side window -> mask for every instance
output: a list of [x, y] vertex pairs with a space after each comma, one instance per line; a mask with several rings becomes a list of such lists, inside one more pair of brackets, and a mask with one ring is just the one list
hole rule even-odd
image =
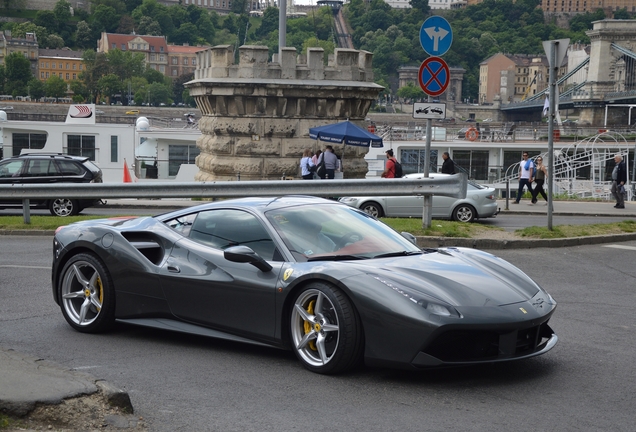
[[24, 160], [15, 160], [4, 163], [0, 165], [0, 178], [8, 178], [15, 177], [19, 176], [22, 169], [23, 163], [24, 165]]
[[172, 219], [165, 222], [169, 227], [182, 234], [183, 236], [188, 237], [190, 233], [193, 223], [197, 215], [196, 213], [187, 215]]
[[77, 164], [71, 161], [63, 160], [59, 160], [58, 162], [62, 176], [80, 176], [85, 173], [84, 169]]
[[266, 260], [274, 260], [275, 255], [280, 261], [280, 255], [276, 250], [274, 243], [260, 221], [249, 213], [237, 210], [212, 210], [199, 213], [194, 221], [190, 234], [191, 239], [200, 243], [223, 250], [233, 246], [243, 245], [249, 247]]

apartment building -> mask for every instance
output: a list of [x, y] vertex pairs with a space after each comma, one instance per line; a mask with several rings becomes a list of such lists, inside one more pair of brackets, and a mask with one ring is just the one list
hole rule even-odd
[[547, 13], [578, 13], [593, 12], [599, 9], [612, 12], [616, 11], [619, 9], [625, 9], [629, 12], [636, 12], [636, 2], [633, 0], [541, 0], [540, 8]]
[[70, 50], [68, 47], [61, 49], [39, 49], [39, 55], [37, 76], [41, 81], [45, 81], [51, 76], [58, 76], [68, 83], [75, 80], [79, 79], [79, 74], [84, 70], [84, 66], [82, 62], [83, 56], [83, 52]]
[[31, 72], [33, 76], [37, 76], [38, 58], [38, 42], [35, 33], [26, 33], [25, 38], [13, 38], [10, 30], [4, 30], [0, 35], [0, 65], [5, 65], [5, 57], [13, 53], [22, 53], [30, 62]]
[[531, 93], [533, 94], [544, 89], [547, 84], [547, 58], [543, 56], [517, 55], [498, 53], [480, 62], [479, 87], [479, 104], [491, 104], [498, 100], [504, 103], [519, 101]]
[[173, 78], [188, 74], [193, 74], [196, 67], [196, 53], [206, 49], [209, 47], [200, 46], [178, 45], [167, 45], [168, 55], [168, 64], [167, 75]]

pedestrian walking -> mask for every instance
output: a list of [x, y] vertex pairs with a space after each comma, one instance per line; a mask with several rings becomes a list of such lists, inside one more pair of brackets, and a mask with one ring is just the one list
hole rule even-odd
[[454, 163], [450, 156], [448, 152], [444, 152], [442, 156], [443, 160], [442, 168], [441, 169], [441, 173], [446, 174], [455, 174], [455, 168]]
[[548, 203], [548, 198], [545, 192], [544, 187], [545, 181], [548, 176], [547, 167], [543, 164], [543, 160], [541, 156], [538, 156], [535, 161], [535, 175], [534, 180], [536, 184], [532, 192], [532, 197], [531, 204], [537, 204], [537, 197], [540, 193], [545, 200], [545, 205], [549, 204]]
[[397, 160], [394, 156], [394, 153], [392, 149], [390, 149], [385, 152], [386, 154], [387, 160], [386, 164], [385, 169], [381, 175], [382, 178], [394, 178], [396, 177], [395, 173], [395, 169]]
[[627, 173], [625, 163], [622, 156], [617, 153], [614, 158], [616, 164], [612, 172], [612, 183], [611, 192], [612, 196], [616, 199], [616, 205], [613, 207], [620, 209], [624, 209], [625, 191], [626, 193], [624, 185], [625, 185], [627, 181]]
[[319, 174], [321, 179], [334, 179], [335, 175], [335, 171], [338, 163], [338, 159], [334, 152], [332, 145], [327, 145], [324, 152], [319, 156], [318, 167], [324, 159], [325, 170], [323, 174]]
[[521, 197], [524, 192], [524, 187], [527, 187], [528, 191], [532, 194], [533, 190], [531, 185], [533, 180], [534, 168], [534, 164], [529, 158], [528, 152], [523, 152], [523, 158], [520, 163], [519, 172], [519, 186], [516, 201], [512, 202], [515, 204], [519, 204]]

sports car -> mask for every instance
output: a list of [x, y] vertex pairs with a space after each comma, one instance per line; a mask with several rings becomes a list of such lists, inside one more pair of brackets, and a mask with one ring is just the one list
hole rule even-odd
[[270, 198], [248, 198], [213, 202], [153, 217], [115, 218], [79, 222], [58, 228], [53, 240], [52, 293], [67, 323], [79, 332], [104, 332], [119, 322], [276, 347], [293, 351], [304, 367], [316, 373], [333, 374], [348, 371], [364, 361], [367, 365], [416, 369], [441, 366], [453, 366], [523, 359], [547, 353], [558, 341], [548, 323], [557, 305], [553, 298], [522, 271], [502, 259], [480, 250], [461, 248], [419, 249], [412, 234], [397, 232], [361, 210], [330, 200], [299, 195]]

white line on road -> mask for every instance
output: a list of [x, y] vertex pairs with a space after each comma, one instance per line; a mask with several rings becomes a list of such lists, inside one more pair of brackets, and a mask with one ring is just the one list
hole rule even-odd
[[602, 247], [607, 247], [621, 249], [632, 250], [636, 250], [636, 246], [615, 245], [605, 245]]

